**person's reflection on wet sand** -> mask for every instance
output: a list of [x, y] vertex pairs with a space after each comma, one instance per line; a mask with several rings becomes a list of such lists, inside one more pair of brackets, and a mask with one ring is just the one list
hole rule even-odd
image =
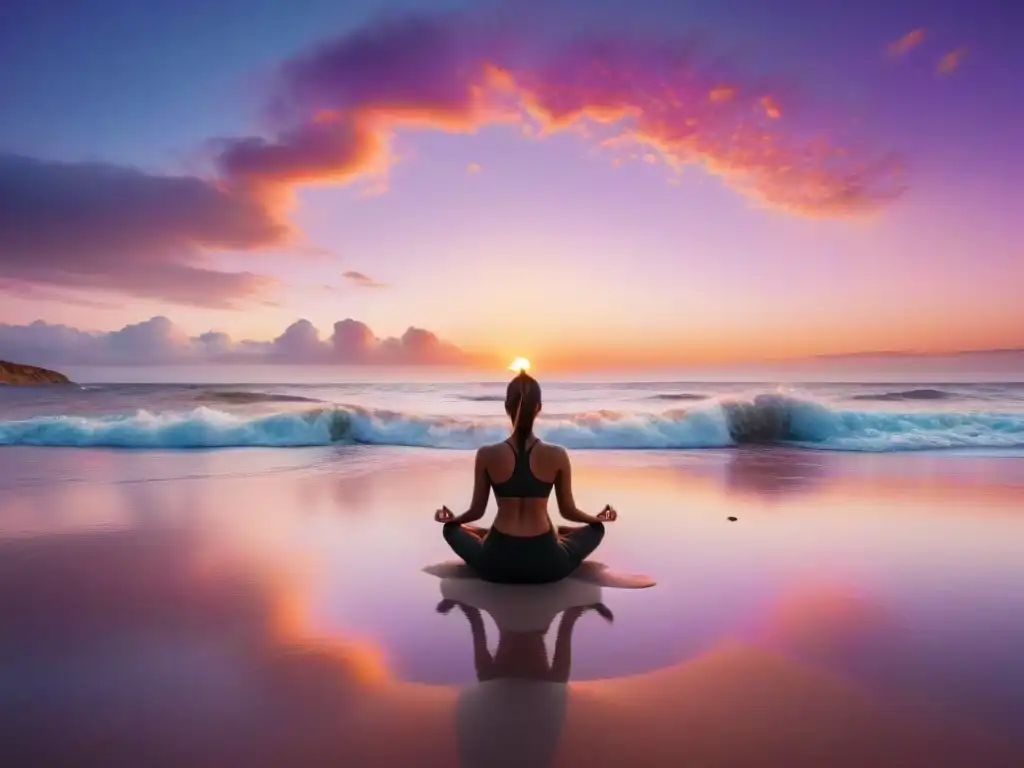
[[[614, 614], [601, 601], [600, 586], [572, 579], [553, 584], [533, 586], [500, 585], [465, 579], [446, 579], [441, 582], [442, 599], [436, 609], [447, 616], [457, 607], [470, 624], [474, 662], [478, 684], [461, 691], [456, 708], [459, 753], [462, 766], [547, 766], [553, 763], [565, 719], [572, 654], [573, 633], [580, 618], [591, 611], [611, 623]], [[489, 613], [500, 633], [494, 654], [490, 653], [482, 611]], [[550, 662], [544, 639], [557, 615], [561, 614]]]
[[588, 611], [594, 611], [611, 623], [614, 614], [602, 603], [585, 606], [574, 606], [564, 611], [558, 628], [553, 656], [549, 665], [546, 646], [544, 642], [546, 631], [514, 632], [500, 632], [497, 650], [492, 657], [487, 645], [486, 629], [479, 609], [473, 606], [445, 599], [438, 606], [438, 612], [448, 614], [454, 606], [460, 608], [468, 621], [472, 632], [475, 670], [479, 682], [501, 679], [541, 680], [550, 682], [567, 683], [571, 670], [571, 641], [576, 622]]

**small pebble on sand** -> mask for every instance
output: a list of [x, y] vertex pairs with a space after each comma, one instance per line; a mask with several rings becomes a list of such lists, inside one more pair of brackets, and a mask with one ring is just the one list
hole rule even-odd
[[727, 519], [730, 521], [737, 521], [738, 519], [738, 518], [733, 516], [729, 516]]

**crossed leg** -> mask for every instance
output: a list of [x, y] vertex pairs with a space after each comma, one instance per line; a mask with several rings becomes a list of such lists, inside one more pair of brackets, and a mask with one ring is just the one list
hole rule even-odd
[[560, 543], [570, 556], [570, 564], [573, 571], [600, 545], [605, 533], [605, 527], [601, 522], [576, 527], [566, 526], [560, 526], [558, 530]]
[[473, 526], [448, 523], [443, 526], [443, 536], [453, 551], [472, 568], [478, 569], [483, 545], [483, 539], [488, 529]]

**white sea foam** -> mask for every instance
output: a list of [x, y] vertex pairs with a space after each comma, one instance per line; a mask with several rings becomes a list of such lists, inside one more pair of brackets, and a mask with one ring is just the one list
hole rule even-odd
[[[1024, 413], [967, 412], [907, 412], [840, 410], [812, 400], [767, 394], [748, 401], [711, 401], [658, 414], [602, 411], [538, 419], [537, 432], [544, 439], [575, 449], [690, 449], [724, 447], [741, 443], [784, 444], [844, 451], [899, 451], [961, 448], [1024, 449]], [[504, 418], [437, 417], [345, 406], [254, 414], [227, 412], [208, 407], [164, 412], [145, 411], [111, 416], [39, 416], [22, 420], [0, 421], [0, 445], [88, 446], [183, 449], [254, 446], [281, 447], [315, 446], [343, 443], [465, 449], [505, 438], [509, 430]]]

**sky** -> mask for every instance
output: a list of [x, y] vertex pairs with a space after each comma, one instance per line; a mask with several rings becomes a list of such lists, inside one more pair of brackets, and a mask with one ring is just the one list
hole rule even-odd
[[49, 3], [6, 0], [0, 17], [0, 357], [43, 364], [340, 363], [490, 366], [523, 355], [539, 369], [647, 368], [880, 352], [942, 353], [1024, 347], [1024, 185], [1024, 52], [1012, 33], [1024, 23], [1024, 9], [1015, 3], [902, 0], [859, 7], [831, 0], [676, 2], [661, 0], [487, 3], [260, 0], [59, 0]]

